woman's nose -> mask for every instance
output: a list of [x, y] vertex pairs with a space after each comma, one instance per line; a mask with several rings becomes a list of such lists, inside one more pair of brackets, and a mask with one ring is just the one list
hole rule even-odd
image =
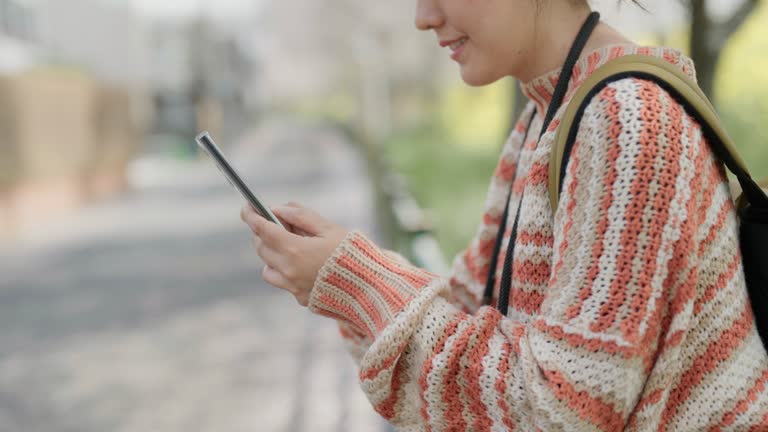
[[441, 11], [437, 5], [437, 0], [417, 0], [415, 23], [416, 28], [420, 30], [427, 30], [439, 28], [444, 24], [444, 17]]

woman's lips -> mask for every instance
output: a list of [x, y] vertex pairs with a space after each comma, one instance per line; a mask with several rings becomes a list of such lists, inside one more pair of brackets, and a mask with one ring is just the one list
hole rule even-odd
[[458, 61], [465, 48], [468, 38], [463, 38], [450, 44], [450, 48], [452, 51], [451, 57], [454, 61]]

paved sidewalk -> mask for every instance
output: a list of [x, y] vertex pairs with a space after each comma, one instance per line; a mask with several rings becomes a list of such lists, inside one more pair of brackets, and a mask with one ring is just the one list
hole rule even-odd
[[[334, 322], [301, 309], [290, 295], [267, 285], [260, 278], [261, 267], [251, 246], [247, 228], [238, 220], [241, 201], [207, 161], [183, 164], [149, 158], [136, 165], [137, 190], [111, 202], [101, 204], [23, 234], [24, 242], [0, 248], [0, 431], [61, 432], [300, 431], [386, 431], [388, 427], [372, 409], [357, 383], [355, 366], [342, 347]], [[276, 204], [296, 199], [346, 227], [374, 233], [371, 197], [363, 163], [344, 139], [329, 130], [286, 123], [260, 128], [226, 151], [266, 202]]]

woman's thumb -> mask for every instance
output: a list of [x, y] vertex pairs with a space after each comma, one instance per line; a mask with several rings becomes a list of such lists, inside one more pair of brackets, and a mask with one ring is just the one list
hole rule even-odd
[[326, 220], [313, 211], [304, 207], [290, 206], [286, 205], [276, 207], [272, 209], [276, 216], [298, 229], [305, 232], [311, 236], [318, 236], [324, 231], [327, 226]]

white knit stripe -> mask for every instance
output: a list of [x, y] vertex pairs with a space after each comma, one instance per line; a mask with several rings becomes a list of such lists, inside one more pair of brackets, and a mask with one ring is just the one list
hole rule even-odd
[[432, 366], [430, 371], [427, 376], [427, 388], [424, 394], [427, 404], [427, 410], [430, 419], [433, 419], [432, 426], [433, 432], [439, 432], [444, 430], [441, 424], [434, 422], [444, 419], [447, 405], [443, 400], [445, 374], [449, 358], [458, 338], [462, 336], [471, 323], [471, 320], [464, 320], [458, 324], [456, 332], [447, 338], [444, 348], [432, 359]]
[[[550, 370], [559, 370], [569, 382], [591, 389], [591, 393], [599, 396], [606, 402], [620, 402], [618, 409], [629, 407], [635, 403], [635, 395], [640, 393], [646, 378], [641, 358], [623, 359], [620, 354], [611, 354], [604, 352], [593, 352], [587, 348], [577, 348], [564, 341], [558, 341], [545, 334], [532, 329], [530, 334], [529, 341], [531, 349], [538, 361], [540, 367]], [[612, 395], [604, 389], [609, 389], [621, 387], [626, 391]]]
[[534, 186], [527, 186], [525, 192], [525, 202], [520, 215], [520, 222], [521, 228], [525, 225], [525, 231], [531, 231], [536, 232], [541, 231], [551, 225], [551, 213], [542, 209], [550, 209], [550, 204], [548, 192], [548, 188], [543, 185], [538, 185]]
[[[738, 358], [744, 350], [744, 346], [739, 346], [733, 353], [729, 362], [721, 362], [717, 364], [716, 368], [705, 376], [700, 384], [693, 388], [689, 397], [683, 404], [679, 405], [677, 414], [669, 425], [670, 430], [705, 430], [710, 423], [719, 421], [721, 416], [720, 411], [728, 404], [733, 402], [734, 395], [744, 395], [753, 381], [749, 381], [743, 376], [745, 371], [727, 370], [735, 366], [740, 366], [743, 370], [744, 364], [739, 362]], [[715, 410], [711, 411], [705, 411], [706, 415], [702, 415], [701, 396]], [[730, 373], [730, 375], [720, 378], [724, 373]]]
[[700, 258], [701, 262], [709, 262], [723, 256], [724, 249], [720, 249], [725, 247], [734, 253], [729, 255], [729, 258], [734, 258], [739, 246], [737, 235], [735, 229], [732, 233], [728, 228], [739, 226], [735, 212], [729, 212], [724, 223], [724, 229], [718, 231], [709, 245], [705, 248], [704, 252]]
[[[354, 284], [374, 306], [381, 316], [382, 320], [386, 320], [390, 308], [386, 301], [378, 290], [366, 282], [355, 273], [341, 266], [337, 266], [336, 273]], [[402, 278], [388, 271], [385, 278], [381, 278], [387, 285], [395, 287], [402, 295], [403, 288], [407, 286], [407, 282]], [[376, 262], [370, 259], [362, 253], [358, 252], [351, 256], [359, 263], [368, 268], [377, 268], [378, 266]], [[374, 322], [369, 312], [365, 312], [366, 320], [372, 323]], [[374, 326], [372, 335], [378, 333], [378, 329]], [[354, 299], [356, 307], [360, 300]], [[404, 290], [413, 291], [409, 286]], [[378, 272], [376, 276], [381, 276]]]
[[596, 339], [606, 343], [613, 343], [621, 347], [630, 348], [632, 344], [620, 336], [606, 333], [598, 333], [590, 331], [589, 328], [584, 328], [562, 323], [548, 316], [546, 317], [538, 317], [538, 319], [543, 321], [548, 326], [554, 327], [557, 326], [561, 327], [565, 335], [577, 335], [589, 340], [590, 339]]
[[480, 288], [466, 267], [464, 260], [464, 252], [457, 255], [454, 259], [450, 279], [454, 277], [456, 286], [450, 286], [451, 295], [461, 304], [456, 307], [464, 307], [471, 311], [475, 309], [480, 302], [482, 288]]
[[[728, 280], [723, 288], [715, 291], [715, 297], [702, 304], [701, 307], [700, 317], [712, 317], [709, 315], [714, 313], [714, 309], [721, 303], [731, 301], [735, 298], [738, 298], [739, 302], [743, 304], [744, 301], [749, 301], [746, 298], [736, 295], [741, 293], [744, 286], [745, 286], [744, 273], [740, 266]], [[722, 318], [726, 318], [726, 316], [718, 315]], [[734, 319], [740, 315], [736, 315], [735, 314]], [[705, 289], [709, 287], [701, 287]], [[726, 268], [727, 264], [723, 267]]]
[[458, 369], [457, 373], [455, 377], [455, 382], [458, 383], [459, 391], [458, 395], [461, 405], [462, 416], [464, 421], [469, 428], [473, 427], [474, 420], [474, 414], [471, 409], [472, 396], [469, 393], [471, 385], [464, 372], [473, 365], [469, 356], [469, 353], [476, 348], [479, 342], [481, 328], [485, 325], [484, 316], [477, 316], [474, 320], [475, 327], [471, 332], [467, 341], [461, 352], [457, 354], [459, 356]]
[[[635, 297], [648, 288], [641, 281], [644, 276], [651, 276], [647, 279], [652, 279], [654, 275], [649, 275], [649, 264], [659, 265], [659, 258], [664, 256], [662, 249], [667, 245], [662, 241], [651, 260], [644, 254], [651, 240], [658, 218], [664, 217], [663, 211], [658, 212], [654, 202], [662, 188], [660, 178], [653, 178], [645, 185], [647, 196], [640, 214], [641, 221], [636, 243], [632, 245], [636, 251], [631, 258], [631, 274], [625, 290], [626, 303], [622, 307], [618, 314], [619, 320], [625, 320], [634, 312], [631, 308]], [[669, 163], [664, 154], [666, 150], [671, 149], [677, 154], [676, 143], [670, 143], [666, 134], [671, 120], [668, 113], [671, 109], [671, 103], [673, 103], [663, 90], [660, 90], [655, 101], [659, 103], [658, 122], [654, 145], [656, 153], [652, 160], [653, 173], [664, 173]], [[667, 220], [662, 229], [662, 238], [663, 231], [675, 216], [671, 208], [667, 208]], [[660, 291], [660, 285], [652, 286], [654, 291]], [[645, 320], [648, 316], [643, 314], [641, 320]], [[657, 273], [658, 266], [652, 270]], [[679, 191], [675, 188], [674, 193]], [[651, 124], [645, 127], [650, 128]], [[650, 134], [650, 130], [645, 132]]]
[[495, 388], [497, 382], [500, 376], [499, 370], [501, 362], [508, 360], [503, 358], [504, 351], [503, 346], [507, 340], [498, 333], [492, 336], [488, 343], [489, 347], [488, 353], [482, 358], [482, 367], [483, 373], [480, 378], [481, 394], [481, 400], [485, 408], [486, 413], [493, 423], [491, 431], [504, 431], [505, 427], [502, 419], [505, 413], [502, 412], [498, 405], [498, 401], [502, 396]]
[[[560, 286], [562, 291], [558, 296], [565, 299], [578, 298], [583, 287], [580, 282], [585, 281], [588, 269], [592, 261], [592, 250], [594, 243], [589, 240], [591, 234], [597, 231], [596, 225], [600, 213], [595, 211], [603, 197], [602, 193], [589, 193], [588, 185], [578, 184], [576, 192], [584, 191], [579, 198], [564, 192], [569, 190], [576, 179], [592, 178], [596, 173], [603, 173], [608, 150], [607, 146], [593, 145], [584, 142], [585, 136], [589, 136], [601, 127], [604, 122], [599, 115], [590, 115], [583, 118], [579, 132], [576, 138], [578, 153], [580, 164], [576, 173], [573, 172], [574, 166], [569, 167], [563, 183], [562, 201], [559, 205], [559, 211], [563, 216], [560, 225], [555, 226], [556, 237], [553, 255], [553, 272], [563, 259], [563, 267], [568, 272], [561, 272], [561, 276], [554, 286]], [[560, 256], [561, 242], [565, 240], [564, 225], [570, 220], [574, 222], [568, 234], [569, 245], [566, 252], [568, 256]], [[570, 302], [558, 302], [552, 305], [553, 316], [564, 316], [567, 309], [571, 306]], [[571, 219], [566, 216], [572, 201], [585, 198], [584, 206], [575, 206]], [[590, 104], [594, 104], [594, 111], [600, 113], [605, 111], [605, 102], [594, 98]]]
[[[730, 194], [725, 189], [709, 184], [708, 190], [713, 190], [712, 204], [705, 209], [705, 216], [697, 231], [696, 242], [701, 244], [703, 241], [709, 234], [712, 228], [716, 223], [719, 214], [726, 202], [731, 200]], [[702, 138], [701, 145], [708, 145]]]
[[[632, 197], [630, 190], [633, 179], [637, 176], [636, 161], [642, 147], [638, 142], [645, 126], [636, 116], [643, 107], [642, 101], [636, 97], [640, 89], [640, 84], [631, 79], [616, 81], [608, 86], [617, 90], [616, 99], [620, 104], [619, 121], [622, 129], [618, 141], [621, 150], [615, 163], [618, 175], [615, 184], [606, 192], [612, 194], [612, 202], [608, 210], [608, 226], [603, 241], [603, 252], [599, 259], [600, 270], [592, 286], [592, 295], [583, 302], [581, 315], [574, 319], [574, 324], [579, 324], [585, 327], [597, 321], [601, 307], [608, 299], [611, 285], [615, 277], [618, 258], [622, 251], [621, 237], [626, 227], [625, 214]], [[598, 194], [604, 188], [609, 186], [597, 181], [592, 186], [590, 194]], [[602, 128], [606, 128], [610, 125], [606, 124]]]
[[[527, 244], [517, 243], [515, 247], [516, 255], [519, 250], [520, 257], [534, 264], [547, 263], [551, 262], [549, 258], [553, 251], [553, 247], [544, 245], [538, 246], [535, 244]], [[542, 287], [546, 289], [546, 286]]]
[[[739, 246], [737, 237], [730, 234], [726, 228], [717, 233], [709, 246], [700, 259], [700, 263], [709, 263], [723, 256], [723, 252], [727, 250], [731, 252], [728, 256], [728, 262], [723, 262], [721, 259], [715, 263], [726, 267], [737, 253]], [[726, 216], [724, 227], [733, 227], [738, 225], [735, 213], [732, 212]]]
[[[325, 292], [342, 303], [353, 309], [356, 314], [363, 320], [367, 328], [357, 330], [370, 334], [376, 334], [378, 331], [374, 322], [368, 312], [363, 309], [357, 299], [354, 298], [339, 288], [331, 284], [324, 282], [322, 282], [317, 285]], [[323, 303], [322, 308], [330, 311], [340, 316], [347, 316], [344, 312], [337, 310], [330, 305]], [[350, 323], [351, 326], [356, 327], [355, 324]]]
[[391, 384], [394, 377], [395, 363], [381, 370], [383, 362], [402, 354], [404, 346], [410, 343], [414, 344], [414, 348], [422, 347], [426, 350], [430, 350], [432, 341], [413, 339], [417, 334], [416, 330], [421, 326], [425, 316], [431, 316], [434, 322], [437, 315], [441, 317], [436, 323], [444, 319], [451, 319], [456, 310], [446, 300], [438, 295], [447, 288], [447, 284], [432, 284], [424, 288], [420, 293], [405, 306], [397, 320], [383, 330], [374, 341], [362, 360], [360, 373], [364, 374], [368, 371], [375, 370], [379, 372], [372, 377], [362, 379], [360, 385], [374, 407], [378, 406], [391, 395]]
[[[571, 430], [581, 431], [596, 430], [594, 426], [587, 423], [578, 417], [565, 401], [560, 401], [549, 387], [534, 353], [525, 337], [521, 342], [518, 372], [522, 374], [527, 398], [532, 401], [532, 414], [531, 421], [535, 422], [543, 431], [562, 430], [566, 427]], [[531, 430], [531, 428], [519, 428], [523, 430]]]
[[[745, 307], [743, 299], [732, 297], [723, 298], [720, 294], [714, 301], [710, 301], [698, 316], [698, 322], [694, 321], [695, 326], [691, 327], [686, 336], [685, 342], [681, 348], [679, 360], [674, 366], [675, 369], [685, 372], [691, 368], [695, 359], [704, 354], [711, 343], [717, 340], [722, 333], [732, 326], [735, 321], [739, 318]], [[732, 286], [733, 280], [728, 282], [728, 286]], [[718, 325], [710, 324], [714, 320]], [[727, 289], [722, 291], [731, 291]], [[702, 325], [704, 323], [710, 325]]]
[[[743, 418], [749, 420], [743, 424], [755, 424], [767, 413], [765, 408], [768, 404], [768, 382], [765, 387], [757, 396], [757, 400], [751, 403], [747, 411], [743, 414]], [[757, 332], [749, 334], [746, 344], [748, 348], [744, 354], [754, 358], [749, 363], [753, 364], [758, 363], [762, 363], [764, 368], [765, 349]], [[743, 427], [737, 423], [733, 425], [733, 430], [738, 430], [739, 426]]]
[[695, 167], [696, 151], [697, 147], [688, 139], [688, 131], [692, 125], [688, 116], [683, 114], [683, 124], [678, 167], [679, 173], [675, 181], [675, 196], [669, 203], [669, 215], [667, 223], [663, 226], [661, 240], [655, 263], [656, 267], [651, 280], [652, 291], [647, 304], [645, 312], [639, 326], [639, 335], [641, 339], [647, 330], [649, 320], [655, 311], [658, 300], [664, 295], [664, 283], [669, 273], [669, 262], [673, 259], [675, 245], [681, 236], [682, 223], [688, 219], [687, 207], [693, 197], [690, 185], [696, 173]]
[[[493, 175], [486, 200], [486, 204], [485, 208], [486, 212], [492, 209], [496, 211], [500, 216], [504, 210], [504, 205], [511, 186], [510, 182], [504, 181], [499, 177]], [[520, 167], [519, 162], [523, 153], [525, 132], [519, 132], [515, 129], [511, 134], [509, 139], [503, 148], [499, 163], [503, 160], [518, 164], [517, 171], [518, 178], [520, 174]], [[527, 121], [530, 117], [534, 108], [530, 103], [527, 108], [523, 113], [521, 118]], [[540, 121], [535, 118], [531, 125], [532, 128]]]
[[504, 392], [506, 396], [505, 400], [509, 409], [508, 416], [515, 424], [516, 430], [530, 430], [530, 427], [525, 427], [532, 424], [532, 418], [534, 415], [529, 393], [527, 389], [528, 385], [524, 374], [520, 373], [518, 366], [518, 360], [512, 338], [507, 338], [513, 346], [509, 358], [505, 360], [509, 363], [506, 374]]
[[[705, 377], [701, 384], [692, 389], [689, 399], [679, 407], [679, 423], [693, 430], [704, 430], [711, 420], [718, 421], [722, 416], [723, 412], [732, 409], [734, 405], [734, 395], [740, 394], [744, 397], [755, 381], [762, 374], [763, 370], [751, 367], [759, 363], [760, 357], [755, 357], [755, 342], [762, 344], [751, 335], [734, 352], [731, 357], [732, 361], [720, 363], [717, 368]], [[707, 416], [702, 416], [699, 405], [704, 396], [716, 414], [712, 419]]]
[[[405, 363], [408, 367], [404, 374], [406, 374], [403, 385], [403, 390], [406, 396], [402, 403], [410, 408], [405, 409], [413, 410], [413, 418], [417, 418], [422, 419], [421, 414], [423, 403], [421, 399], [422, 395], [429, 395], [430, 389], [425, 393], [421, 386], [420, 380], [422, 375], [422, 367], [430, 358], [435, 347], [432, 343], [437, 343], [444, 332], [446, 328], [435, 326], [419, 325], [415, 332], [413, 339], [417, 341], [433, 341], [435, 342], [426, 344], [420, 349], [409, 349], [405, 351]], [[424, 313], [423, 322], [430, 322], [430, 320], [441, 319], [435, 313], [440, 313], [444, 312], [436, 308], [430, 308]]]

